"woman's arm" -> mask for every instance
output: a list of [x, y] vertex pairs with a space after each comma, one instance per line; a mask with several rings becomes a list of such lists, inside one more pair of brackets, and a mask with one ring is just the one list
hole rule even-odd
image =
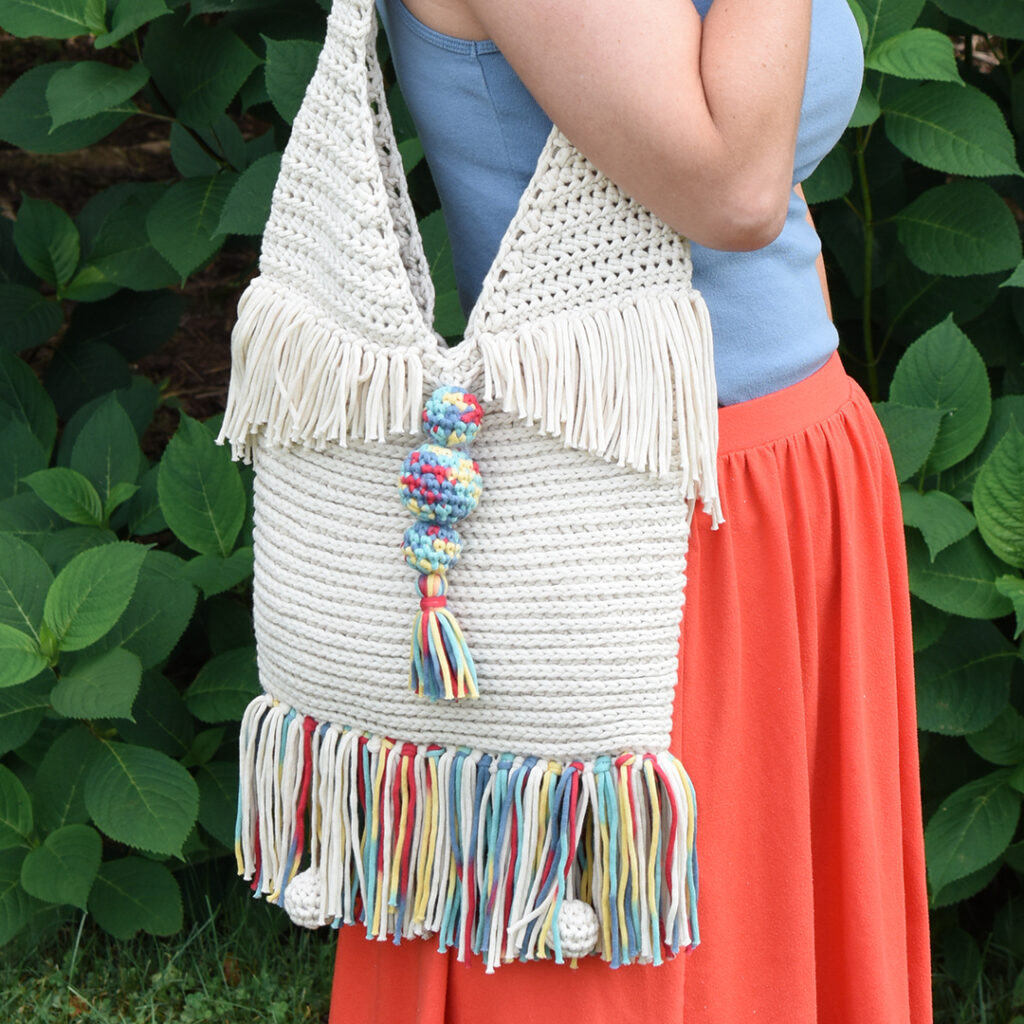
[[581, 151], [613, 181], [679, 231], [700, 244], [719, 249], [748, 250], [768, 244], [783, 228], [792, 181], [792, 171], [809, 42], [811, 0], [715, 0], [703, 23], [691, 0], [586, 0], [462, 0], [488, 37], [492, 38], [543, 109]]

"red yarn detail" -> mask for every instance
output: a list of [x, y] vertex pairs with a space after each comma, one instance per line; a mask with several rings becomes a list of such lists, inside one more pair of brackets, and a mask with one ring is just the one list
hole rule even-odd
[[442, 607], [446, 607], [446, 596], [443, 594], [434, 596], [425, 596], [420, 599], [420, 607], [422, 611], [427, 611], [433, 608]]

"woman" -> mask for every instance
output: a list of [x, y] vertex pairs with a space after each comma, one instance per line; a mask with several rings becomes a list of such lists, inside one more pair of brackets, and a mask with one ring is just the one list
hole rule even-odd
[[416, 1020], [427, 1024], [556, 1020], [792, 1024], [925, 1024], [932, 1016], [908, 599], [899, 496], [884, 436], [865, 396], [838, 364], [818, 241], [798, 187], [837, 140], [853, 111], [862, 71], [859, 35], [845, 0], [651, 0], [629, 5], [559, 0], [379, 0], [397, 72], [441, 195], [464, 308], [471, 309], [552, 122], [616, 184], [693, 242], [694, 280], [710, 307], [720, 408], [718, 471], [726, 524], [714, 533], [702, 517], [691, 535], [672, 750], [684, 758], [700, 800], [701, 947], [662, 965], [618, 968], [587, 956], [573, 972], [546, 961], [511, 962], [492, 975], [469, 969], [427, 942], [369, 943], [356, 927], [339, 929], [331, 1024]]

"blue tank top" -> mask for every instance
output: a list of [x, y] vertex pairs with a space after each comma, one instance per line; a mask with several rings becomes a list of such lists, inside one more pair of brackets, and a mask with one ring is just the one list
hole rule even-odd
[[[441, 33], [420, 22], [400, 0], [376, 0], [389, 42], [398, 79], [421, 140], [449, 232], [460, 301], [467, 315], [475, 301], [551, 129], [551, 122], [492, 41], [468, 41]], [[798, 382], [822, 366], [839, 344], [836, 330], [828, 316], [815, 264], [821, 239], [807, 221], [807, 205], [792, 192], [784, 229], [771, 244], [751, 252], [727, 252], [692, 244], [693, 280], [707, 302], [713, 330], [715, 367], [721, 406], [749, 400]], [[846, 0], [813, 0], [808, 64], [794, 161], [793, 184], [804, 181], [837, 141], [846, 126], [858, 96], [863, 73], [863, 54], [857, 26]], [[713, 0], [692, 0], [703, 19]]]

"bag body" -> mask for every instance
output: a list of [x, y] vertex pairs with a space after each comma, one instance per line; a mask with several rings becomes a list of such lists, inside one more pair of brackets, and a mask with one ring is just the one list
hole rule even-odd
[[[669, 748], [690, 526], [699, 501], [716, 527], [722, 520], [716, 485], [717, 408], [708, 311], [692, 284], [688, 242], [613, 185], [554, 127], [457, 346], [449, 349], [432, 328], [433, 293], [384, 100], [375, 53], [373, 0], [335, 0], [324, 48], [284, 151], [256, 276], [241, 298], [232, 339], [232, 379], [221, 438], [256, 470], [254, 616], [261, 687], [242, 720], [236, 850], [239, 873], [304, 925], [360, 925], [368, 938], [423, 939], [482, 959], [490, 972], [511, 959], [601, 957], [611, 965], [660, 962], [697, 943], [696, 802], [690, 779]], [[418, 576], [402, 555], [403, 530], [411, 523], [398, 489], [404, 458], [419, 442], [425, 395], [446, 384], [468, 391], [485, 413], [471, 452], [484, 482], [479, 505], [459, 528], [463, 550], [447, 581], [447, 599], [472, 652], [480, 691], [474, 699], [429, 701], [409, 687]]]

